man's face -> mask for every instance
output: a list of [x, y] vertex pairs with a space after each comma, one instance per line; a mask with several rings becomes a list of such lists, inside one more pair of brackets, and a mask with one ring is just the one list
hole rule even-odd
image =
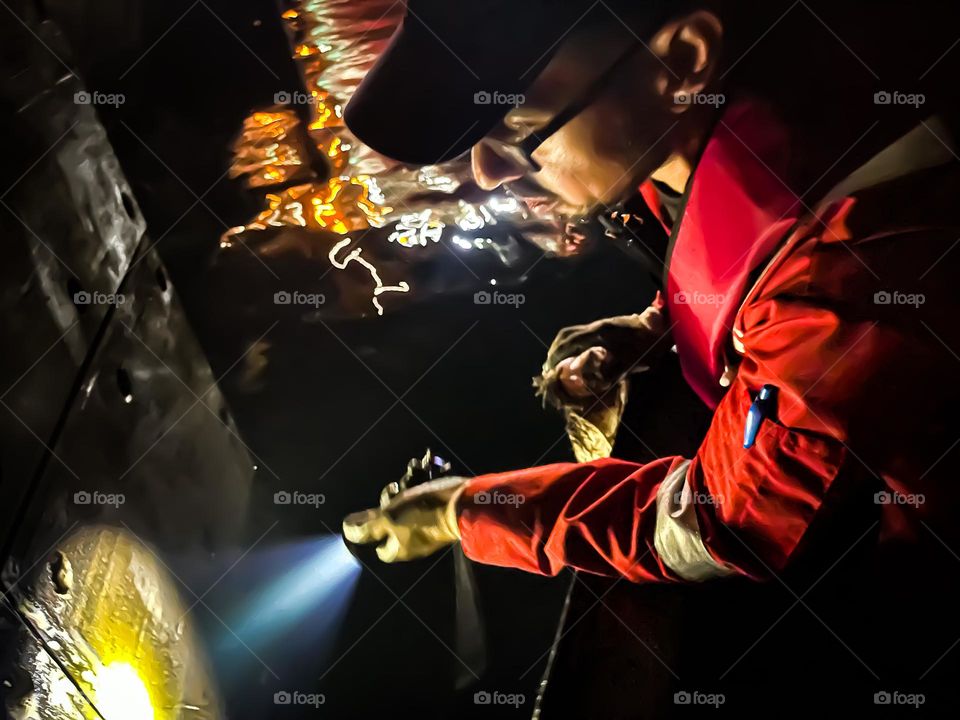
[[[615, 204], [629, 196], [682, 145], [690, 127], [689, 106], [678, 106], [673, 97], [686, 80], [679, 73], [691, 52], [684, 52], [676, 69], [670, 66], [676, 46], [670, 39], [678, 32], [676, 23], [660, 30], [647, 45], [625, 27], [573, 32], [527, 92], [524, 102], [506, 115], [502, 123], [472, 149], [472, 167], [478, 185], [489, 190], [506, 183], [539, 217], [586, 215], [592, 210]], [[532, 154], [542, 170], [534, 171], [502, 150], [496, 141], [513, 142], [545, 127], [563, 109], [597, 88], [597, 80], [627, 51], [629, 56], [600, 88], [592, 102], [545, 141]]]

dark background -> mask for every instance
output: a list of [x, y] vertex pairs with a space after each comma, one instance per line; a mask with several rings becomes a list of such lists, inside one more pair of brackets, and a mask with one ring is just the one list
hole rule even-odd
[[[327, 615], [334, 602], [290, 626], [284, 603], [260, 603], [259, 619], [276, 630], [266, 640], [232, 621], [320, 538], [335, 533], [344, 514], [375, 504], [380, 488], [428, 445], [452, 461], [454, 472], [469, 475], [570, 458], [558, 416], [542, 410], [529, 385], [559, 327], [644, 307], [653, 292], [642, 268], [608, 244], [578, 262], [527, 258], [508, 272], [480, 259], [469, 270], [450, 253], [435, 253], [428, 268], [410, 264], [410, 282], [422, 290], [421, 277], [448, 278], [459, 292], [384, 299], [385, 317], [307, 323], [269, 302], [275, 287], [310, 289], [329, 266], [290, 254], [269, 261], [270, 271], [243, 247], [220, 253], [218, 239], [227, 227], [247, 222], [262, 208], [263, 197], [226, 178], [232, 140], [250, 109], [272, 105], [275, 92], [300, 88], [276, 3], [175, 0], [171, 2], [34, 0], [31, 7], [63, 28], [89, 90], [126, 95], [123, 106], [98, 110], [180, 300], [213, 368], [235, 421], [259, 469], [241, 540], [234, 547], [165, 558], [181, 583], [185, 602], [204, 597], [190, 612], [206, 641], [230, 717], [528, 717], [570, 576], [548, 579], [487, 567], [475, 567], [489, 647], [485, 670], [466, 684], [455, 635], [453, 555], [405, 565], [379, 566], [369, 555], [343, 617]], [[796, 716], [809, 698], [783, 694], [768, 678], [812, 677], [810, 688], [870, 678], [817, 616], [795, 612], [780, 622], [797, 600], [787, 585], [639, 586], [590, 578], [577, 587], [545, 717], [663, 717], [674, 712], [673, 690], [712, 687], [736, 664], [725, 691], [733, 699]], [[906, 13], [895, 3], [812, 3], [828, 23], [796, 3], [763, 4], [772, 17], [745, 43], [790, 55], [803, 79], [784, 84], [780, 67], [755, 55], [739, 66], [754, 80], [791, 88], [792, 109], [846, 149], [872, 124], [852, 119], [847, 89], [824, 83], [843, 100], [841, 114], [813, 89], [830, 76], [869, 84], [868, 64], [885, 80], [857, 98], [870, 105], [874, 90], [895, 88], [891, 66], [912, 79], [936, 64], [927, 81], [950, 91], [955, 23], [933, 23], [922, 13]], [[703, 411], [672, 371], [643, 377], [629, 406], [639, 423], [618, 440], [618, 454], [636, 459], [690, 450], [702, 433]], [[520, 309], [474, 305], [473, 290], [520, 276], [526, 301]], [[854, 597], [861, 558], [853, 553], [831, 574], [839, 588], [816, 587], [826, 602]], [[324, 493], [320, 509], [279, 507], [272, 502], [277, 489]], [[275, 706], [272, 697], [280, 690], [325, 694], [321, 710]], [[479, 690], [524, 694], [522, 708], [476, 706], [472, 695]], [[250, 343], [260, 338], [269, 344], [266, 368], [255, 382], [247, 376]], [[880, 33], [874, 24], [881, 10], [898, 21], [897, 32]], [[213, 502], [195, 522], [232, 510]], [[858, 20], [834, 36], [835, 14]], [[866, 141], [844, 156], [847, 163], [870, 148]], [[205, 445], [196, 437], [183, 439], [184, 451]], [[872, 686], [858, 695], [871, 711]], [[876, 133], [897, 130], [885, 117]], [[145, 404], [167, 401], [154, 393]], [[837, 159], [829, 156], [814, 177]]]
[[[530, 264], [522, 308], [476, 306], [470, 292], [426, 298], [397, 310], [386, 295], [384, 317], [310, 324], [275, 314], [272, 304], [253, 316], [239, 311], [253, 291], [276, 281], [257, 260], [218, 262], [218, 238], [227, 227], [245, 223], [262, 208], [262, 196], [225, 177], [232, 141], [250, 109], [272, 105], [275, 92], [300, 86], [274, 2], [163, 2], [89, 3], [63, 9], [73, 20], [64, 24], [89, 89], [126, 95], [120, 108], [100, 107], [100, 114], [191, 324], [207, 354], [242, 435], [259, 465], [245, 544], [234, 557], [172, 561], [172, 567], [198, 594], [227, 572], [204, 602], [224, 619], [270, 576], [258, 559], [281, 545], [337, 530], [344, 514], [375, 504], [381, 486], [398, 476], [409, 458], [429, 446], [452, 461], [454, 473], [470, 475], [571, 458], [559, 417], [543, 410], [529, 385], [555, 332], [564, 325], [645, 307], [653, 291], [635, 265], [611, 247], [578, 262], [544, 259]], [[494, 568], [475, 568], [489, 642], [487, 669], [478, 681], [456, 688], [464, 668], [454, 656], [453, 556], [449, 554], [433, 567], [430, 561], [393, 566], [371, 565], [361, 576], [344, 622], [321, 640], [305, 626], [268, 644], [216, 654], [225, 628], [200, 605], [192, 611], [207, 637], [231, 718], [296, 717], [297, 708], [273, 706], [276, 690], [325, 693], [324, 717], [370, 717], [388, 710], [398, 717], [528, 717], [569, 579], [541, 578]], [[266, 332], [269, 363], [254, 392], [241, 381], [244, 352]], [[278, 488], [325, 493], [326, 503], [318, 509], [277, 509], [271, 498]], [[525, 694], [526, 704], [520, 709], [474, 706], [475, 690]], [[464, 275], [458, 259], [440, 257], [438, 269]], [[233, 562], [255, 542], [256, 547], [233, 567]], [[284, 267], [270, 265], [284, 279]]]

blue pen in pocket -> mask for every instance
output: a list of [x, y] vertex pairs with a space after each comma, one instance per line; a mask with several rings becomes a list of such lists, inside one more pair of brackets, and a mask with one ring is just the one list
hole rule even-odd
[[776, 416], [776, 404], [777, 386], [767, 384], [762, 387], [749, 408], [744, 428], [743, 448], [750, 449], [754, 444], [762, 423], [765, 418]]

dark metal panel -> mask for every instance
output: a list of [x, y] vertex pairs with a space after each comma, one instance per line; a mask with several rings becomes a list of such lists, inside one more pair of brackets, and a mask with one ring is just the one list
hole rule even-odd
[[[236, 542], [243, 527], [254, 469], [158, 257], [151, 252], [144, 221], [82, 84], [66, 65], [70, 57], [55, 26], [40, 19], [41, 4], [16, 3], [11, 9], [23, 22], [6, 23], [0, 32], [11, 51], [0, 56], [0, 142], [9, 161], [0, 188], [0, 233], [5, 245], [0, 270], [0, 531], [3, 536], [4, 643], [14, 654], [3, 659], [3, 677], [17, 680], [4, 687], [4, 706], [10, 714], [48, 719], [98, 717], [78, 688], [95, 691], [99, 672], [136, 673], [172, 719], [201, 708], [203, 717], [220, 717], [219, 703], [188, 615], [192, 595], [183, 599], [170, 566], [174, 555], [200, 565]], [[108, 693], [93, 693], [97, 706], [109, 701]]]
[[5, 165], [0, 187], [0, 233], [3, 239], [3, 260], [0, 264], [0, 338], [4, 339], [0, 365], [0, 523], [3, 541], [41, 461], [91, 347], [103, 325], [110, 306], [103, 300], [115, 294], [146, 228], [93, 107], [85, 102], [83, 85], [68, 69], [69, 54], [54, 24], [39, 21], [34, 6], [21, 3], [10, 8], [23, 22], [12, 18], [3, 25], [3, 42], [10, 51], [0, 55], [0, 99], [4, 107], [0, 129]]
[[[162, 265], [153, 253], [138, 257], [117, 296], [118, 303], [53, 450], [58, 461], [48, 464], [11, 555], [4, 581], [13, 591], [9, 597], [55, 659], [68, 668], [72, 679], [85, 689], [117, 665], [116, 656], [132, 659], [120, 664], [121, 671], [133, 673], [162, 707], [204, 708], [201, 717], [220, 718], [219, 701], [189, 612], [194, 597], [177, 576], [181, 561], [199, 567], [237, 544], [245, 522], [254, 469], [200, 347], [192, 335]], [[40, 718], [57, 718], [48, 704]], [[163, 718], [195, 717], [186, 710]]]
[[21, 562], [32, 562], [74, 522], [121, 524], [162, 551], [211, 553], [234, 539], [241, 528], [254, 471], [205, 358], [190, 330], [162, 267], [155, 256], [149, 253], [137, 262], [117, 298], [119, 302], [57, 444], [52, 449], [59, 461], [50, 464], [39, 489], [44, 501], [29, 511], [39, 515], [32, 538], [15, 553]]

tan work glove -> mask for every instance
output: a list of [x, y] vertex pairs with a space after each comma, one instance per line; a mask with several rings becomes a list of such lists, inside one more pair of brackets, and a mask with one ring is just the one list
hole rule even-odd
[[550, 404], [563, 413], [576, 459], [585, 462], [610, 455], [627, 397], [627, 382], [630, 375], [645, 371], [669, 349], [668, 329], [663, 304], [658, 296], [644, 313], [603, 319], [585, 325], [566, 327], [559, 332], [550, 347], [540, 375], [534, 378], [534, 385], [545, 404]]
[[405, 561], [429, 555], [459, 540], [459, 530], [457, 520], [457, 502], [466, 484], [466, 478], [446, 477], [421, 484], [394, 494], [391, 490], [396, 484], [388, 485], [381, 495], [381, 507], [351, 514], [343, 520], [343, 536], [350, 542], [358, 544], [381, 542], [376, 549], [378, 557], [384, 562]]
[[546, 401], [560, 408], [582, 409], [594, 404], [598, 398], [602, 398], [630, 375], [645, 371], [670, 349], [671, 342], [663, 337], [669, 332], [666, 316], [659, 298], [644, 313], [602, 319], [585, 325], [571, 326], [560, 330], [550, 346], [541, 374], [534, 382]]

